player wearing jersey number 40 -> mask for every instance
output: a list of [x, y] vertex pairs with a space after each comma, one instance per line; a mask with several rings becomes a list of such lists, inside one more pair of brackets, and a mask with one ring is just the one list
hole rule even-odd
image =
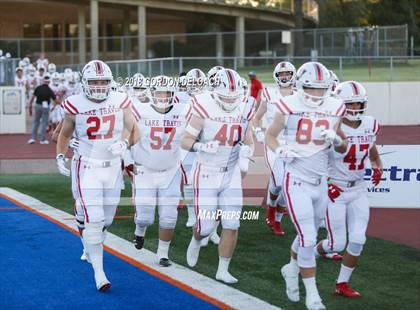
[[129, 144], [128, 139], [131, 133], [135, 134], [137, 128], [130, 108], [131, 102], [127, 95], [111, 91], [112, 72], [106, 64], [99, 60], [94, 60], [85, 65], [82, 72], [82, 79], [83, 93], [69, 97], [61, 104], [65, 114], [57, 143], [57, 165], [61, 174], [69, 176], [71, 171], [66, 167], [65, 155], [68, 149], [69, 141], [73, 134], [77, 137], [78, 145], [74, 152], [71, 165], [72, 191], [76, 206], [76, 218], [88, 256], [94, 270], [94, 275], [97, 289], [102, 292], [110, 288], [111, 284], [107, 278], [103, 269], [103, 245], [106, 234], [106, 229], [111, 225], [120, 199], [122, 179], [121, 159]]
[[[202, 240], [213, 232], [216, 221], [214, 217], [202, 216], [206, 214], [214, 214], [219, 208], [223, 213], [240, 214], [243, 203], [242, 199], [241, 172], [246, 173], [253, 150], [252, 132], [249, 127], [249, 123], [253, 116], [255, 108], [255, 100], [250, 97], [244, 97], [243, 87], [240, 76], [234, 71], [230, 69], [221, 69], [216, 74], [215, 78], [216, 82], [212, 91], [193, 96], [193, 113], [182, 139], [182, 148], [196, 152], [197, 156], [193, 171], [194, 204], [196, 216], [196, 222], [193, 229], [193, 234], [187, 252], [187, 262], [189, 266], [194, 267], [198, 260]], [[228, 269], [236, 244], [239, 222], [239, 217], [221, 217], [222, 232], [219, 247], [219, 263], [215, 279], [231, 284], [238, 280], [230, 274]]]
[[[316, 262], [314, 247], [316, 243], [318, 228], [324, 217], [328, 197], [327, 192], [326, 176], [328, 169], [328, 155], [331, 147], [341, 154], [347, 150], [347, 141], [340, 127], [342, 117], [345, 111], [345, 107], [342, 101], [330, 96], [332, 86], [330, 73], [322, 64], [315, 62], [309, 62], [302, 65], [297, 72], [296, 79], [296, 93], [286, 97], [277, 104], [277, 111], [272, 122], [266, 133], [266, 142], [269, 148], [285, 161], [285, 175], [282, 187], [291, 219], [296, 229], [297, 235], [292, 245], [290, 263], [281, 268], [281, 272], [286, 284], [286, 293], [289, 299], [294, 302], [299, 301], [299, 273], [302, 278], [306, 292], [305, 304], [308, 309], [325, 309], [317, 289], [315, 278]], [[281, 145], [277, 137], [283, 131], [284, 141]]]
[[352, 298], [361, 296], [359, 292], [352, 289], [348, 283], [366, 241], [366, 231], [369, 219], [369, 207], [366, 186], [364, 179], [366, 158], [369, 158], [373, 171], [372, 181], [375, 186], [379, 184], [382, 173], [382, 164], [375, 143], [379, 130], [379, 124], [373, 117], [365, 115], [367, 107], [367, 96], [365, 88], [359, 83], [354, 81], [347, 81], [337, 85], [336, 96], [345, 102], [347, 110], [341, 127], [348, 139], [349, 145], [346, 153], [341, 153], [331, 150], [328, 170], [329, 182], [329, 193], [330, 200], [327, 207], [326, 216], [326, 226], [328, 233], [328, 239], [320, 241], [317, 246], [318, 253], [322, 255], [336, 251], [343, 251], [347, 244], [335, 290], [337, 294]]

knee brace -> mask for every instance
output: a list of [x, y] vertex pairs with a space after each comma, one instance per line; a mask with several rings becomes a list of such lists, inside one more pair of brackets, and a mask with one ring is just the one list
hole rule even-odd
[[363, 244], [350, 242], [349, 243], [346, 250], [347, 250], [348, 253], [353, 256], [360, 256], [361, 253], [363, 249]]
[[103, 236], [104, 222], [102, 221], [103, 222], [91, 223], [90, 222], [85, 224], [85, 228], [83, 232], [83, 237], [84, 241], [88, 244], [99, 244], [103, 242]]
[[316, 267], [316, 261], [313, 246], [309, 246], [311, 247], [299, 247], [297, 260], [298, 262], [298, 266], [304, 268], [311, 268]]
[[166, 218], [164, 219], [160, 219], [159, 222], [159, 227], [162, 229], [174, 229], [176, 225], [177, 219], [175, 218]]

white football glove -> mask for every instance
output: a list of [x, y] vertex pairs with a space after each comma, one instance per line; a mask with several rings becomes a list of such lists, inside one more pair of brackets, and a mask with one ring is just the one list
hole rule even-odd
[[220, 142], [217, 140], [213, 140], [206, 143], [204, 143], [196, 142], [193, 146], [193, 150], [197, 152], [198, 151], [204, 152], [206, 153], [213, 154], [217, 153], [217, 151], [219, 147]]
[[108, 147], [108, 151], [109, 151], [115, 156], [123, 156], [123, 155], [127, 149], [129, 144], [127, 139], [126, 139], [122, 141], [118, 141], [114, 143]]
[[79, 140], [76, 138], [72, 138], [69, 142], [69, 147], [73, 149], [73, 150], [77, 150], [79, 146]]
[[238, 163], [241, 172], [247, 172], [249, 168], [249, 164], [250, 158], [252, 155], [252, 149], [247, 145], [243, 144], [240, 148], [239, 159]]
[[283, 145], [278, 147], [275, 152], [277, 158], [279, 158], [285, 162], [287, 163], [291, 163], [294, 159], [294, 158], [299, 157], [298, 153], [297, 153], [287, 145]]
[[61, 174], [68, 177], [70, 176], [70, 171], [67, 167], [66, 169], [65, 163], [69, 160], [65, 158], [64, 154], [58, 154], [56, 157], [57, 166], [60, 174]]
[[260, 127], [256, 127], [258, 128], [255, 128], [255, 132], [256, 140], [261, 143], [264, 143], [265, 139], [265, 134], [261, 128]]
[[342, 142], [342, 138], [338, 135], [337, 134], [334, 130], [330, 129], [325, 129], [320, 132], [320, 136], [323, 137], [326, 142], [335, 146], [339, 146]]

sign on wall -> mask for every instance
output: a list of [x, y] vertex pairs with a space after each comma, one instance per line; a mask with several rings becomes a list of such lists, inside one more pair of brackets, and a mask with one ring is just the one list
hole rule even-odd
[[3, 114], [6, 115], [18, 115], [22, 113], [21, 95], [22, 93], [20, 89], [3, 89], [2, 96], [3, 110]]
[[372, 207], [399, 208], [420, 208], [420, 145], [377, 145], [383, 163], [384, 171], [381, 183], [375, 188], [371, 182], [372, 171], [370, 167], [366, 169], [365, 180], [367, 181], [368, 189], [367, 187], [369, 200]]

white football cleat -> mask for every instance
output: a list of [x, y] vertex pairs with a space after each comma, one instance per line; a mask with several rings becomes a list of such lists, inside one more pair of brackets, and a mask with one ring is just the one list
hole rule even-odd
[[326, 308], [322, 302], [322, 301], [318, 293], [318, 292], [314, 293], [313, 293], [306, 296], [305, 304], [308, 310], [325, 310]]
[[285, 264], [281, 269], [281, 273], [285, 281], [286, 287], [286, 293], [289, 300], [293, 302], [299, 302], [300, 298], [299, 287], [299, 270], [293, 270], [289, 264]]
[[95, 273], [95, 278], [96, 286], [98, 291], [103, 292], [107, 291], [111, 286], [111, 284], [107, 278], [104, 272], [97, 272], [99, 273]]
[[190, 267], [194, 267], [197, 263], [201, 246], [201, 241], [197, 241], [193, 236], [189, 244], [187, 251], [187, 262]]
[[218, 270], [215, 278], [218, 280], [228, 284], [234, 284], [238, 282], [238, 280], [234, 277], [227, 271], [220, 271]]
[[213, 244], [218, 245], [220, 242], [220, 238], [218, 234], [217, 235], [217, 230], [215, 230], [210, 236], [210, 240]]

